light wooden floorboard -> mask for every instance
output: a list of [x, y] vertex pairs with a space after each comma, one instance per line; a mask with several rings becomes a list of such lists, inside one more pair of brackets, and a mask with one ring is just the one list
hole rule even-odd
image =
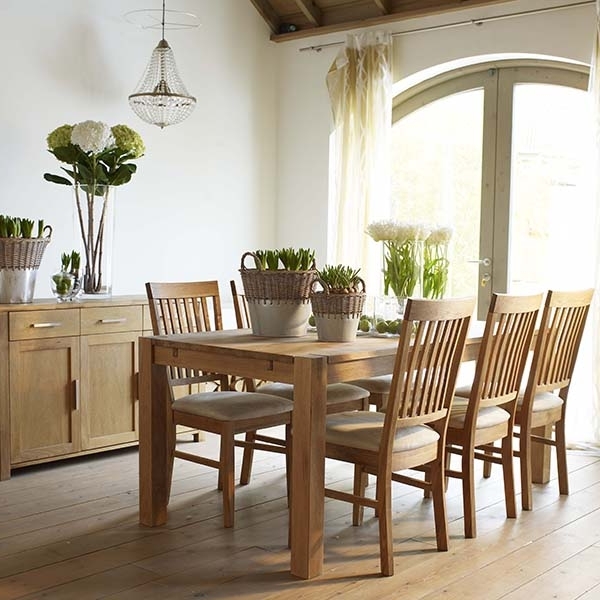
[[[479, 479], [476, 492], [478, 539], [466, 540], [463, 536], [462, 503], [459, 482], [451, 481], [447, 496], [450, 538], [450, 552], [436, 552], [432, 505], [418, 490], [396, 484], [393, 501], [396, 575], [390, 579], [379, 577], [378, 522], [368, 510], [363, 527], [351, 527], [350, 505], [330, 499], [325, 504], [325, 573], [314, 581], [299, 581], [289, 575], [288, 524], [283, 457], [258, 452], [251, 485], [236, 488], [236, 526], [230, 531], [222, 527], [221, 500], [214, 470], [184, 461], [176, 461], [168, 525], [152, 529], [138, 526], [137, 451], [131, 449], [15, 471], [11, 480], [0, 482], [0, 600], [24, 599], [79, 600], [107, 598], [113, 600], [193, 599], [294, 600], [367, 600], [371, 598], [521, 600], [556, 598], [563, 600], [599, 600], [600, 587], [600, 457], [576, 452], [569, 455], [571, 495], [560, 497], [556, 480], [534, 488], [534, 510], [506, 520], [500, 471], [496, 470], [489, 480]], [[340, 489], [350, 489], [352, 470], [348, 465], [329, 462], [326, 483]], [[204, 443], [216, 449], [214, 437]]]

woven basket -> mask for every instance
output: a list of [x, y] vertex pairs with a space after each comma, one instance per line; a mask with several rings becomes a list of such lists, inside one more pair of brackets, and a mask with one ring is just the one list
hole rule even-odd
[[0, 269], [16, 270], [17, 269], [38, 269], [40, 265], [44, 251], [51, 239], [49, 235], [47, 237], [37, 238], [0, 238]]
[[364, 280], [360, 279], [362, 286], [362, 291], [345, 293], [341, 294], [329, 292], [326, 285], [318, 279], [316, 281], [320, 282], [324, 291], [312, 292], [310, 298], [313, 312], [315, 316], [321, 316], [338, 315], [342, 317], [353, 318], [361, 317], [364, 303], [366, 297]]
[[255, 257], [255, 253], [247, 252], [242, 255], [240, 273], [247, 301], [259, 301], [265, 303], [270, 303], [274, 301], [296, 301], [308, 304], [313, 283], [317, 279], [315, 264], [310, 270], [302, 271], [292, 271], [280, 269], [276, 270], [262, 270], [255, 268], [248, 269], [243, 263], [247, 256]]

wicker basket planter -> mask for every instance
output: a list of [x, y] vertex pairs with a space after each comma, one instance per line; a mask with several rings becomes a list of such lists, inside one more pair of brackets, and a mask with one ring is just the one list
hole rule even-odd
[[361, 289], [342, 293], [332, 293], [326, 284], [321, 283], [323, 291], [312, 292], [310, 297], [317, 330], [317, 338], [322, 341], [349, 342], [355, 339], [366, 296], [364, 280], [360, 279]]
[[245, 266], [244, 262], [247, 257], [255, 258], [255, 254], [251, 252], [245, 252], [241, 259], [240, 274], [248, 307], [253, 334], [258, 336], [277, 337], [297, 337], [305, 334], [310, 313], [310, 294], [312, 285], [316, 278], [316, 268], [300, 271], [293, 271], [281, 269], [267, 269], [249, 268]]
[[32, 303], [37, 273], [46, 247], [50, 241], [50, 235], [39, 238], [0, 238], [0, 304], [15, 303]]

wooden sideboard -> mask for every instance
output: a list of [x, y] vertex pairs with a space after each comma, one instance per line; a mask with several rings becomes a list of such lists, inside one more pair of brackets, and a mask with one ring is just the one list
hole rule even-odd
[[0, 479], [8, 479], [12, 469], [24, 466], [136, 444], [138, 437], [138, 337], [152, 332], [146, 296], [124, 296], [62, 303], [51, 300], [37, 300], [30, 304], [0, 305]]

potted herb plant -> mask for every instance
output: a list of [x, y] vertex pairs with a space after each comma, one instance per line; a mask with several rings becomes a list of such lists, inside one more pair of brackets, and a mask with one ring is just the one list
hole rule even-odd
[[[309, 298], [312, 285], [317, 275], [314, 256], [314, 250], [302, 248], [284, 248], [277, 250], [260, 250], [244, 253], [241, 259], [240, 273], [248, 306], [253, 333], [260, 336], [281, 337], [290, 337], [305, 335], [310, 309]], [[246, 257], [253, 257], [254, 267], [250, 268], [245, 265]]]
[[0, 303], [27, 303], [32, 302], [37, 274], [45, 249], [51, 238], [52, 230], [51, 226], [45, 226], [43, 220], [38, 220], [35, 233], [35, 222], [30, 219], [0, 215]]
[[366, 295], [364, 282], [359, 276], [360, 271], [349, 266], [339, 264], [334, 266], [326, 265], [323, 269], [318, 271], [316, 280], [322, 287], [322, 291], [313, 291], [310, 297], [317, 330], [318, 339], [322, 341], [333, 341], [342, 342], [351, 341], [355, 339]]

